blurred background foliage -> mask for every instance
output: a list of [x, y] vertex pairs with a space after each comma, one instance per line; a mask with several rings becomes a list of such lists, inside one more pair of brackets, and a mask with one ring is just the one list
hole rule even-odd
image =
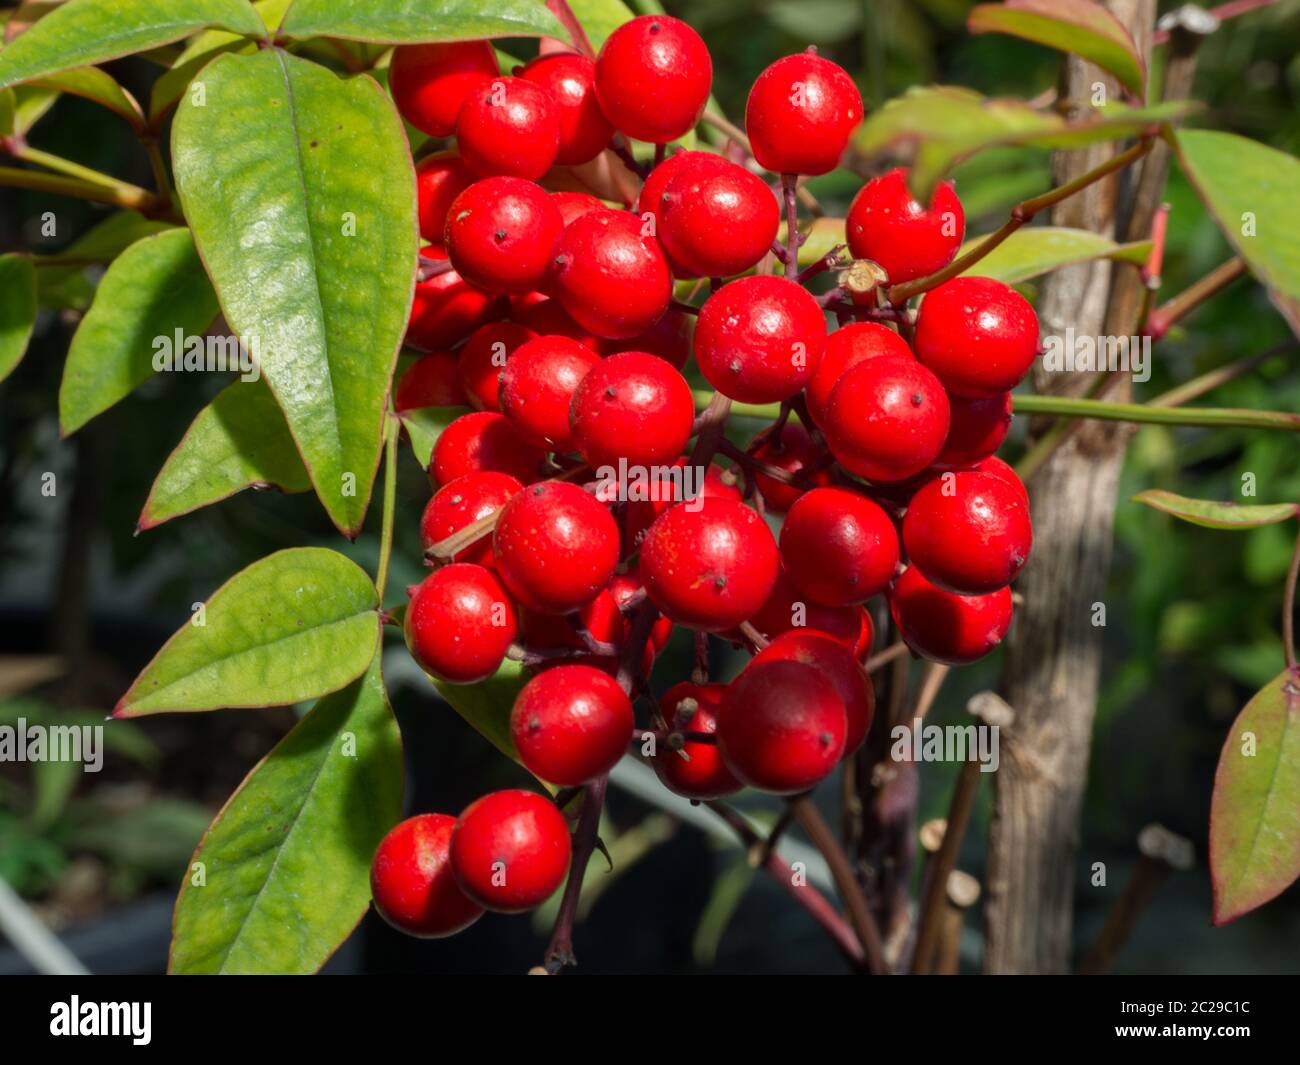
[[[45, 311], [25, 361], [0, 391], [0, 650], [63, 664], [32, 700], [0, 703], [0, 723], [109, 708], [166, 636], [225, 578], [273, 549], [325, 543], [373, 566], [379, 515], [352, 546], [334, 536], [314, 498], [249, 492], [136, 537], [135, 524], [155, 474], [194, 416], [224, 383], [215, 376], [161, 375], [68, 441], [59, 439], [56, 397], [74, 316]], [[1078, 870], [1078, 944], [1085, 947], [1128, 874], [1139, 829], [1156, 820], [1196, 842], [1199, 865], [1166, 885], [1121, 959], [1120, 971], [1300, 971], [1300, 899], [1296, 890], [1224, 930], [1210, 930], [1205, 840], [1213, 768], [1228, 725], [1248, 696], [1282, 668], [1278, 615], [1293, 529], [1278, 525], [1240, 534], [1194, 528], [1136, 504], [1122, 503], [1107, 608], [1104, 676]], [[28, 766], [0, 765], [0, 871], [60, 926], [99, 915], [151, 891], [172, 894], [204, 822], [295, 717], [287, 710], [185, 715], [112, 726], [105, 771], [96, 778], [57, 780]], [[836, 971], [838, 963], [809, 922], [738, 857], [625, 793], [615, 792], [605, 836], [618, 860], [576, 942], [584, 971], [678, 971], [712, 963], [722, 971]], [[964, 32], [967, 0], [686, 0], [665, 5], [698, 28], [714, 52], [716, 97], [732, 120], [741, 120], [749, 84], [771, 59], [813, 44], [854, 73], [869, 109], [917, 83], [961, 84], [991, 95], [1035, 96], [1054, 85], [1058, 55], [1025, 42]], [[1300, 155], [1300, 0], [1285, 1], [1227, 23], [1202, 48], [1195, 93], [1210, 106], [1198, 120]], [[1300, 500], [1296, 440], [1287, 434], [1148, 428], [1134, 434], [1123, 478], [1122, 495], [1157, 486], [1199, 498], [1238, 499], [1252, 481], [1258, 502]], [[439, 705], [398, 645], [388, 657], [389, 680], [408, 745], [408, 802], [416, 809], [456, 810], [489, 787], [525, 781], [449, 710]], [[1287, 341], [1289, 332], [1260, 289], [1244, 279], [1197, 312], [1156, 348], [1152, 377], [1136, 394], [1148, 398], [1209, 369]], [[371, 916], [334, 964], [338, 968], [517, 971], [539, 958], [542, 928], [523, 919], [489, 918], [458, 939], [432, 945], [400, 939]], [[31, 144], [147, 186], [148, 162], [123, 125], [86, 101], [62, 97], [30, 135]], [[1048, 188], [1048, 156], [1037, 149], [1005, 149], [979, 155], [955, 174], [972, 236], [996, 227], [1014, 202]], [[108, 214], [80, 202], [0, 189], [0, 250], [57, 251]], [[1165, 195], [1172, 208], [1162, 296], [1173, 295], [1231, 254], [1175, 165]], [[1294, 351], [1212, 395], [1214, 405], [1300, 410]], [[417, 519], [430, 490], [422, 471], [407, 458], [401, 472], [393, 587], [420, 579]], [[967, 696], [997, 683], [997, 657], [950, 678], [935, 712], [939, 722], [960, 721]], [[955, 767], [926, 765], [921, 772], [921, 819], [944, 815]], [[842, 214], [861, 179], [842, 171], [812, 184], [830, 214]], [[110, 70], [142, 100], [159, 69], [139, 59], [113, 64]], [[980, 877], [989, 788], [961, 864]], [[687, 669], [689, 649], [679, 638], [656, 671], [657, 690]], [[978, 966], [979, 929], [971, 920], [963, 955], [966, 968]], [[1106, 862], [1107, 887], [1090, 885], [1093, 862]], [[1014, 459], [1026, 428], [1019, 422], [1003, 454]], [[120, 967], [161, 967], [154, 950]], [[40, 218], [54, 211], [57, 236], [41, 236]], [[56, 474], [57, 495], [41, 495], [41, 477]], [[770, 818], [774, 805], [756, 800], [747, 809]], [[714, 666], [725, 677], [739, 665], [720, 656]], [[822, 795], [832, 814], [838, 795]]]

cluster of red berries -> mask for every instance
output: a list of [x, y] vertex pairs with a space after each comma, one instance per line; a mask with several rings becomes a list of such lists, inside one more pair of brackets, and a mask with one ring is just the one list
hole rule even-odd
[[[901, 637], [918, 654], [948, 664], [971, 662], [996, 647], [1011, 623], [1011, 583], [1031, 550], [1028, 495], [1013, 471], [993, 455], [1009, 429], [1012, 389], [1029, 370], [1039, 345], [1036, 315], [1020, 294], [995, 280], [959, 276], [929, 290], [913, 320], [904, 306], [891, 308], [904, 331], [854, 312], [876, 307], [876, 293], [845, 292], [831, 332], [826, 308], [791, 271], [749, 273], [777, 247], [781, 202], [757, 167], [784, 178], [831, 171], [863, 115], [860, 95], [842, 68], [810, 52], [783, 58], [759, 75], [747, 103], [746, 124], [756, 169], [701, 150], [667, 154], [644, 178], [636, 203], [616, 210], [590, 194], [545, 189], [556, 169], [588, 162], [621, 137], [666, 145], [695, 127], [711, 91], [711, 59], [698, 34], [676, 19], [647, 15], [617, 29], [596, 58], [550, 51], [504, 78], [487, 42], [398, 48], [392, 67], [392, 92], [405, 119], [434, 136], [456, 135], [457, 147], [419, 164], [419, 210], [427, 257], [445, 266], [418, 284], [407, 342], [425, 352], [398, 384], [397, 407], [470, 405], [437, 439], [428, 471], [435, 490], [421, 521], [421, 539], [437, 567], [413, 592], [404, 620], [407, 645], [424, 670], [446, 682], [470, 685], [492, 676], [510, 654], [533, 671], [514, 703], [509, 730], [521, 764], [547, 783], [574, 789], [606, 774], [638, 738], [668, 788], [694, 800], [715, 799], [749, 786], [784, 795], [808, 791], [865, 741], [873, 717], [874, 691], [863, 665], [875, 633], [866, 602], [884, 593]], [[375, 902], [391, 923], [419, 935], [450, 934], [489, 909], [512, 913], [538, 904], [560, 885], [570, 860], [569, 826], [551, 800], [512, 790], [480, 798], [458, 818], [429, 814], [401, 823], [382, 843], [374, 865]], [[941, 184], [928, 207], [914, 201], [902, 169], [867, 182], [847, 212], [847, 249], [898, 284], [930, 275], [952, 261], [965, 233], [962, 207], [950, 184]], [[729, 685], [694, 678], [668, 688], [640, 731], [632, 704], [675, 625], [750, 647], [755, 657]], [[699, 418], [684, 371], [690, 359], [718, 395], [746, 404], [782, 403], [782, 416], [743, 447], [726, 443], [709, 412]], [[673, 300], [674, 280], [713, 285], [699, 311]], [[712, 463], [719, 446], [735, 467]], [[638, 472], [653, 490], [632, 490]]]

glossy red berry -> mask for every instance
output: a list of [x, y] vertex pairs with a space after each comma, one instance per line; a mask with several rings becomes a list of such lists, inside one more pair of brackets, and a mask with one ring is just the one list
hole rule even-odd
[[764, 403], [787, 399], [800, 390], [814, 375], [827, 339], [825, 316], [811, 293], [793, 281], [782, 277], [762, 275], [737, 279], [724, 285], [705, 302], [698, 317], [694, 340], [696, 362], [705, 378], [721, 393], [739, 402]]
[[560, 120], [554, 100], [544, 89], [530, 81], [515, 77], [499, 77], [476, 88], [467, 98], [458, 115], [456, 126], [457, 144], [467, 166], [481, 176], [508, 175], [533, 180], [541, 178], [555, 163], [560, 144]]
[[867, 497], [845, 488], [829, 487], [810, 490], [793, 503], [781, 530], [780, 550], [785, 573], [796, 588], [810, 599], [832, 607], [860, 603], [883, 590], [896, 574], [899, 561], [899, 541], [893, 524], [880, 506]]
[[528, 328], [511, 322], [494, 322], [480, 327], [470, 335], [460, 353], [458, 368], [458, 380], [470, 405], [480, 411], [501, 411], [499, 392], [501, 378], [508, 361], [521, 346], [536, 335]]
[[645, 533], [658, 517], [672, 507], [695, 498], [712, 498], [740, 502], [744, 498], [740, 486], [716, 464], [711, 463], [700, 478], [698, 466], [688, 466], [686, 459], [678, 459], [667, 470], [647, 471], [650, 475], [643, 481], [634, 481], [629, 478], [618, 484], [619, 497], [627, 500], [624, 515], [624, 549], [629, 555], [638, 548]]
[[452, 203], [462, 192], [478, 179], [456, 152], [446, 151], [425, 157], [416, 167], [418, 215], [421, 238], [441, 248], [444, 243], [447, 217]]
[[553, 52], [538, 56], [518, 71], [520, 77], [533, 83], [549, 95], [554, 105], [559, 123], [559, 149], [555, 161], [557, 165], [566, 166], [580, 165], [593, 159], [608, 146], [615, 130], [601, 109], [595, 92], [595, 63], [589, 58], [573, 52]]
[[649, 330], [667, 310], [671, 297], [671, 274], [658, 240], [645, 234], [643, 220], [628, 212], [607, 210], [585, 214], [566, 227], [554, 245], [552, 279], [555, 295], [569, 315], [580, 325], [601, 337], [620, 340]]
[[991, 475], [1000, 479], [1013, 488], [1028, 510], [1030, 506], [1030, 500], [1026, 487], [1014, 469], [1003, 460], [994, 455], [992, 455], [974, 464], [971, 468], [977, 471]]
[[[662, 744], [657, 747], [653, 764], [658, 777], [670, 791], [694, 800], [716, 799], [739, 791], [743, 785], [724, 764], [716, 744], [687, 739], [679, 749]], [[725, 690], [725, 685], [682, 682], [671, 687], [659, 700], [660, 712], [670, 732], [715, 734], [717, 729], [717, 711]]]
[[742, 781], [760, 790], [790, 795], [808, 790], [832, 771], [845, 750], [848, 715], [833, 683], [814, 667], [794, 660], [755, 660], [728, 687], [719, 706], [717, 734], [720, 754], [728, 768]]
[[861, 605], [827, 606], [810, 599], [798, 590], [784, 573], [780, 572], [768, 600], [749, 620], [759, 633], [772, 640], [786, 632], [818, 632], [838, 641], [858, 659], [869, 651], [874, 638], [874, 627], [869, 614]]
[[713, 155], [683, 166], [667, 184], [661, 198], [658, 233], [670, 260], [695, 275], [722, 278], [738, 275], [756, 265], [769, 252], [778, 232], [780, 212], [775, 196], [763, 180], [741, 166]]
[[779, 470], [797, 479], [799, 483], [793, 484], [758, 470], [753, 478], [769, 512], [783, 515], [801, 495], [811, 488], [830, 484], [829, 457], [824, 449], [816, 443], [801, 423], [789, 419], [782, 428], [779, 438], [773, 441], [773, 429], [764, 430], [749, 443], [748, 452], [756, 463]]
[[463, 406], [468, 402], [458, 380], [457, 372], [458, 360], [456, 355], [448, 352], [435, 352], [416, 359], [401, 376], [394, 390], [394, 404], [397, 412], [433, 406]]
[[612, 353], [626, 351], [644, 351], [662, 358], [679, 371], [685, 368], [691, 352], [694, 327], [694, 316], [671, 307], [661, 317], [657, 323], [646, 332], [625, 340], [605, 342], [614, 349]]
[[754, 510], [740, 503], [718, 498], [702, 498], [694, 502], [672, 506], [657, 518], [641, 542], [640, 571], [649, 598], [673, 621], [697, 630], [718, 632], [733, 628], [760, 608], [772, 590], [778, 567], [778, 552], [770, 530]]
[[663, 195], [670, 181], [689, 165], [700, 162], [708, 163], [721, 161], [720, 157], [709, 152], [685, 150], [677, 150], [652, 169], [643, 182], [637, 202], [637, 214], [643, 216], [650, 214], [654, 215], [656, 232], [662, 222], [663, 212]]
[[1000, 446], [1008, 433], [1012, 420], [1012, 397], [1010, 392], [989, 397], [973, 398], [950, 396], [950, 428], [942, 450], [934, 461], [937, 466], [964, 467], [970, 466], [992, 455]]
[[494, 412], [473, 412], [454, 419], [438, 437], [431, 456], [430, 475], [435, 487], [446, 484], [458, 477], [481, 471], [494, 471], [508, 474], [526, 484], [537, 479], [546, 452], [525, 442], [501, 414]]
[[592, 601], [612, 577], [619, 560], [620, 546], [617, 525], [606, 507], [581, 488], [569, 482], [538, 483], [515, 496], [505, 507], [494, 530], [493, 547], [497, 569], [507, 587], [526, 608], [557, 615], [572, 612]]
[[595, 470], [607, 465], [617, 468], [621, 459], [630, 465], [645, 466], [668, 463], [680, 455], [690, 436], [695, 416], [693, 394], [683, 375], [662, 359], [646, 352], [625, 352], [602, 359], [582, 380], [573, 395], [570, 416], [574, 440], [585, 463]]
[[542, 780], [565, 787], [577, 787], [609, 771], [628, 749], [635, 723], [631, 703], [619, 684], [605, 672], [587, 665], [557, 665], [538, 674], [523, 687], [515, 701], [510, 720], [511, 735], [523, 766]]
[[530, 443], [550, 451], [565, 452], [574, 450], [575, 440], [570, 424], [570, 403], [581, 382], [602, 361], [598, 355], [577, 341], [565, 336], [539, 336], [518, 348], [509, 361], [502, 377], [500, 394], [503, 412], [520, 435]]
[[456, 818], [443, 814], [424, 814], [409, 818], [394, 826], [379, 844], [371, 866], [371, 892], [377, 911], [393, 927], [410, 935], [423, 938], [440, 938], [452, 935], [472, 925], [484, 912], [483, 908], [468, 898], [454, 881], [449, 861], [450, 841]]
[[506, 591], [490, 571], [481, 566], [455, 562], [430, 574], [414, 591], [403, 621], [406, 641], [413, 657], [427, 673], [453, 684], [472, 684], [485, 679], [497, 671], [517, 632], [517, 617]]
[[965, 234], [964, 211], [950, 181], [939, 182], [934, 191], [928, 208], [914, 198], [908, 186], [908, 171], [903, 168], [896, 168], [867, 182], [852, 201], [846, 219], [847, 242], [853, 258], [872, 260], [884, 269], [891, 284], [902, 283], [932, 274], [946, 266], [956, 255]]
[[544, 190], [533, 182], [518, 177], [496, 176], [475, 183], [459, 195], [453, 204], [447, 222], [446, 243], [452, 263], [465, 279], [484, 290], [496, 293], [526, 292], [542, 286], [548, 272], [552, 249], [562, 230], [561, 213]]
[[1010, 626], [1012, 615], [1012, 599], [1010, 589], [1005, 587], [986, 595], [954, 595], [931, 584], [915, 566], [910, 566], [898, 579], [889, 597], [892, 616], [904, 641], [917, 653], [929, 659], [951, 665], [963, 665], [984, 657], [1000, 643]]
[[595, 196], [585, 192], [562, 190], [550, 192], [551, 199], [560, 211], [563, 222], [565, 226], [585, 214], [595, 211], [608, 209], [604, 203]]
[[847, 371], [866, 359], [884, 355], [911, 358], [912, 353], [906, 342], [895, 332], [883, 324], [871, 322], [850, 323], [831, 333], [828, 337], [816, 372], [806, 387], [805, 392], [809, 412], [816, 424], [823, 425], [827, 406], [834, 387]]
[[813, 631], [799, 630], [781, 634], [755, 656], [754, 663], [781, 660], [796, 661], [810, 666], [831, 682], [844, 707], [846, 714], [846, 734], [844, 754], [849, 755], [860, 746], [866, 738], [873, 718], [875, 702], [871, 680], [852, 652], [840, 642], [825, 634]]
[[[571, 317], [558, 300], [551, 298], [542, 298], [514, 311], [512, 315], [513, 320], [527, 327], [540, 336], [563, 336], [573, 339], [597, 354], [606, 354], [607, 341], [581, 326]], [[601, 210], [607, 210], [602, 205]]]
[[526, 912], [547, 900], [565, 880], [571, 856], [571, 838], [566, 820], [550, 800], [531, 791], [506, 790], [492, 793], [475, 801], [461, 813], [452, 834], [450, 850], [451, 866], [458, 884], [470, 898], [488, 910], [506, 913]]
[[656, 143], [667, 143], [683, 136], [697, 124], [707, 102], [712, 82], [712, 62], [707, 48], [697, 32], [686, 23], [665, 15], [647, 15], [627, 21], [608, 37], [596, 60], [596, 89], [602, 110], [617, 129], [632, 139]]
[[958, 277], [933, 289], [922, 299], [915, 335], [916, 358], [930, 369], [952, 394], [971, 397], [988, 397], [1011, 391], [1031, 369], [1039, 344], [1039, 323], [1033, 308], [1017, 291], [996, 280], [980, 277]]
[[447, 137], [454, 132], [459, 111], [469, 93], [500, 75], [494, 49], [487, 40], [398, 46], [394, 51], [389, 70], [389, 85], [398, 110], [409, 123], [430, 136]]
[[903, 541], [910, 561], [930, 582], [947, 591], [967, 595], [987, 594], [1010, 583], [1027, 560], [1033, 541], [1028, 509], [1014, 488], [999, 477], [975, 471], [963, 471], [937, 476], [916, 492], [909, 503], [903, 525]]
[[758, 164], [775, 173], [818, 175], [834, 170], [846, 147], [850, 135], [864, 117], [861, 96], [849, 75], [837, 64], [813, 54], [801, 53], [777, 60], [759, 75], [752, 88], [746, 106], [746, 129]]
[[[477, 521], [487, 517], [501, 507], [523, 489], [523, 483], [508, 474], [490, 471], [481, 471], [455, 478], [434, 493], [423, 513], [420, 526], [421, 546], [426, 550]], [[493, 565], [490, 535], [485, 535], [481, 540], [464, 548], [453, 557], [455, 562], [468, 562], [489, 567]]]
[[[455, 346], [477, 327], [500, 315], [502, 301], [465, 281], [455, 270], [448, 270], [416, 283], [406, 339], [408, 345], [423, 351], [441, 351]], [[446, 254], [435, 247], [426, 247], [422, 253], [431, 259], [446, 260]]]
[[888, 357], [867, 359], [849, 370], [831, 392], [823, 426], [831, 452], [847, 470], [872, 481], [890, 482], [904, 480], [927, 468], [939, 454], [950, 428], [950, 413], [947, 395], [936, 376], [914, 359]]

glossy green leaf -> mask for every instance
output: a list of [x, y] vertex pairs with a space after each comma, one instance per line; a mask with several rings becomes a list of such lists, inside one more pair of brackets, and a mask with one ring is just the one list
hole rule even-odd
[[515, 698], [529, 678], [520, 662], [507, 659], [492, 677], [475, 685], [454, 685], [432, 678], [432, 683], [442, 697], [474, 728], [506, 756], [518, 762], [518, 757], [510, 732], [509, 721]]
[[136, 100], [111, 77], [103, 71], [95, 67], [81, 67], [43, 77], [30, 83], [33, 88], [79, 96], [101, 105], [124, 119], [136, 130], [142, 130], [145, 124], [142, 111]]
[[1120, 83], [1140, 97], [1144, 94], [1146, 75], [1145, 65], [1131, 35], [1120, 20], [1102, 5], [1091, 0], [1008, 0], [1004, 3], [979, 4], [968, 14], [967, 25], [972, 34], [999, 33], [1014, 36], [1082, 57], [1116, 76]]
[[0, 87], [22, 83], [62, 71], [95, 64], [183, 39], [208, 26], [219, 26], [238, 33], [261, 35], [262, 23], [247, 0], [105, 0], [70, 0], [47, 14], [0, 51]]
[[1185, 172], [1225, 236], [1250, 267], [1252, 273], [1275, 293], [1275, 301], [1298, 333], [1296, 305], [1300, 300], [1300, 217], [1295, 208], [1296, 189], [1300, 188], [1300, 159], [1239, 135], [1207, 130], [1180, 131], [1177, 138], [1178, 153]]
[[249, 56], [225, 54], [212, 61], [203, 73], [204, 103], [187, 93], [178, 109], [173, 128], [173, 158], [178, 188], [197, 243], [233, 333], [257, 343], [259, 365], [285, 416], [318, 495], [336, 526], [354, 536], [363, 521], [378, 465], [385, 400], [411, 303], [417, 254], [414, 173], [401, 124], [389, 99], [369, 76], [343, 80], [322, 67], [271, 48]]
[[311, 485], [283, 416], [268, 388], [260, 380], [232, 383], [200, 412], [157, 476], [136, 528], [141, 531], [222, 500], [248, 487], [274, 488], [291, 493], [310, 491]]
[[16, 367], [25, 353], [34, 328], [36, 312], [36, 287], [35, 272], [30, 257], [11, 254], [0, 256], [0, 381], [4, 380]]
[[1300, 674], [1288, 669], [1252, 698], [1234, 722], [1223, 747], [1215, 777], [1210, 823], [1210, 863], [1214, 900], [1214, 924], [1222, 925], [1276, 897], [1300, 876]]
[[102, 279], [91, 307], [81, 322], [70, 345], [59, 395], [60, 424], [63, 434], [71, 434], [95, 416], [114, 405], [154, 373], [155, 353], [174, 350], [177, 329], [184, 338], [201, 338], [218, 314], [217, 300], [187, 229], [173, 229], [140, 239], [114, 260]]
[[1151, 489], [1135, 495], [1133, 501], [1142, 503], [1191, 523], [1214, 529], [1247, 529], [1278, 523], [1300, 515], [1300, 506], [1291, 503], [1269, 504], [1242, 504], [1202, 500], [1185, 497], [1165, 490]]
[[[1150, 241], [1121, 244], [1087, 230], [1062, 227], [1041, 226], [1016, 231], [990, 253], [967, 270], [965, 274], [994, 278], [1008, 284], [1013, 284], [1036, 277], [1067, 265], [1105, 258], [1140, 264], [1144, 262], [1150, 251]], [[976, 237], [966, 241], [957, 255], [964, 255], [983, 242], [984, 237]]]
[[46, 114], [56, 101], [59, 95], [56, 90], [29, 86], [17, 86], [12, 89], [15, 101], [14, 124], [13, 132], [19, 135], [24, 135]]
[[406, 431], [414, 454], [422, 467], [427, 468], [431, 459], [432, 451], [437, 439], [449, 424], [458, 417], [471, 411], [468, 407], [453, 406], [451, 407], [431, 407], [414, 409], [403, 411], [399, 416]]
[[1020, 99], [988, 98], [968, 89], [949, 86], [914, 87], [869, 116], [853, 137], [859, 150], [868, 156], [910, 145], [913, 157], [909, 182], [918, 198], [927, 203], [933, 187], [954, 165], [987, 148], [1011, 145], [1035, 145], [1046, 148], [1077, 148], [1097, 141], [1125, 138], [1149, 128], [1178, 120], [1197, 106], [1189, 101], [1174, 101], [1140, 109], [1114, 103], [1071, 122], [1055, 112], [1037, 111]]
[[435, 0], [324, 0], [295, 0], [281, 24], [284, 34], [297, 38], [324, 36], [369, 42], [397, 44], [425, 41], [442, 41], [505, 37], [531, 37], [548, 36], [567, 39], [562, 27], [540, 0]]
[[402, 814], [403, 763], [400, 735], [387, 702], [377, 653], [364, 675], [340, 691], [321, 700], [248, 775], [212, 823], [193, 856], [177, 900], [169, 965], [171, 974], [309, 974], [317, 971], [346, 939], [366, 912], [370, 898], [369, 871], [375, 848]]
[[[122, 209], [95, 226], [62, 251], [62, 255], [97, 263], [107, 263], [144, 237], [173, 228], [172, 224], [147, 218], [134, 211]], [[40, 265], [36, 268], [39, 306], [60, 309], [86, 310], [94, 299], [95, 287], [88, 278], [85, 265]]]
[[287, 705], [336, 691], [363, 673], [376, 648], [380, 630], [377, 592], [371, 580], [356, 564], [337, 552], [319, 548], [296, 548], [277, 552], [247, 567], [221, 587], [162, 648], [115, 707], [114, 717], [133, 717], [162, 712]]

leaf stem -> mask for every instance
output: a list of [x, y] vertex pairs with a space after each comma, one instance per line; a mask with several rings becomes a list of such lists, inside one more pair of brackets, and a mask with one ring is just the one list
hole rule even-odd
[[1183, 291], [1155, 309], [1146, 319], [1143, 332], [1154, 340], [1162, 339], [1172, 326], [1221, 291], [1246, 272], [1246, 264], [1239, 256], [1226, 261]]
[[381, 606], [385, 592], [390, 566], [396, 504], [396, 472], [400, 419], [389, 413], [386, 417], [384, 488], [380, 542], [380, 552], [375, 582]]
[[1295, 671], [1297, 666], [1297, 654], [1294, 630], [1294, 618], [1297, 582], [1300, 577], [1300, 535], [1298, 533], [1284, 590], [1282, 622], [1282, 632], [1285, 660], [1288, 670]]
[[1012, 398], [1015, 413], [1052, 415], [1069, 418], [1086, 418], [1142, 424], [1160, 424], [1210, 428], [1233, 427], [1294, 431], [1300, 431], [1300, 415], [1285, 412], [1227, 408], [1179, 408], [1133, 403], [1118, 403], [1093, 399], [1048, 395], [1016, 395]]
[[153, 193], [130, 184], [107, 178], [111, 184], [60, 175], [0, 166], [0, 186], [14, 187], [63, 195], [140, 211], [147, 216], [160, 218], [180, 224], [183, 220], [172, 210], [171, 206]]

